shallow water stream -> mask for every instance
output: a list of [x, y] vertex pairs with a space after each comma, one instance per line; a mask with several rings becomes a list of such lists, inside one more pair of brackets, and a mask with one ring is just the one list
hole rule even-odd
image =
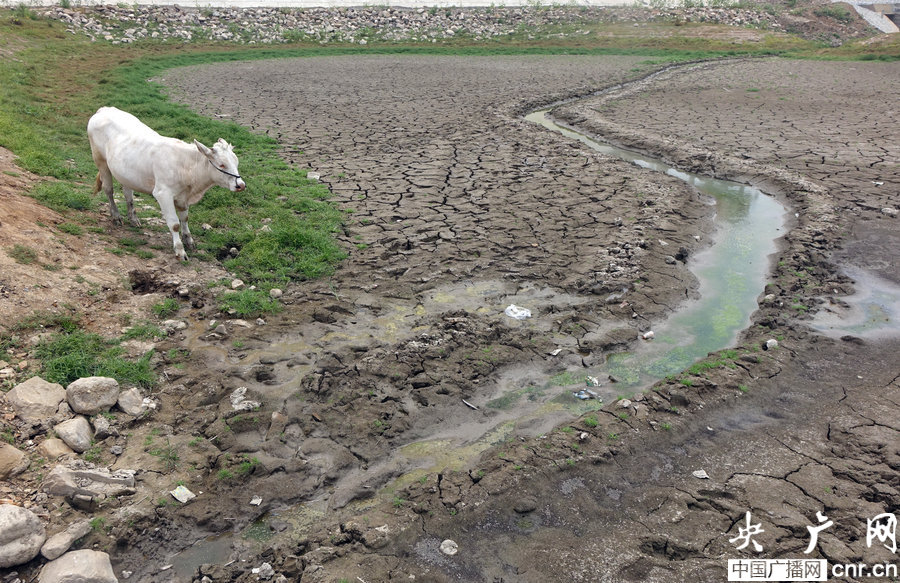
[[555, 122], [548, 117], [548, 110], [541, 110], [526, 116], [527, 120], [576, 140], [604, 154], [620, 158], [642, 167], [670, 175], [686, 182], [702, 193], [715, 198], [717, 232], [712, 235], [712, 244], [691, 258], [687, 265], [700, 281], [699, 298], [653, 327], [653, 340], [645, 342], [634, 352], [613, 355], [604, 369], [593, 372], [595, 377], [611, 375], [619, 381], [615, 387], [600, 392], [610, 396], [623, 390], [635, 391], [671, 374], [678, 373], [709, 353], [726, 348], [733, 343], [738, 333], [750, 324], [750, 316], [757, 306], [757, 298], [764, 289], [769, 268], [769, 256], [776, 251], [776, 239], [783, 234], [785, 209], [777, 200], [750, 186], [686, 173], [649, 157], [602, 143]]

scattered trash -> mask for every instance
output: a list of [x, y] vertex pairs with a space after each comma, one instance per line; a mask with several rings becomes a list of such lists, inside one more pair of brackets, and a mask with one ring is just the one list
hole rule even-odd
[[559, 355], [562, 351], [564, 349], [560, 348], [557, 348], [549, 353], [550, 356], [555, 356]]
[[454, 540], [446, 539], [441, 543], [440, 547], [440, 551], [446, 555], [451, 556], [457, 554], [458, 550], [458, 545]]
[[239, 387], [233, 391], [230, 396], [230, 400], [234, 410], [241, 411], [249, 411], [260, 407], [260, 403], [255, 401], [249, 400], [246, 397], [247, 387]]
[[312, 181], [317, 181], [321, 178], [321, 174], [317, 172], [308, 172], [307, 175], [307, 179], [311, 180]]
[[628, 399], [621, 399], [619, 402], [618, 407], [621, 408], [627, 408], [631, 407], [632, 403], [632, 401]]
[[504, 313], [508, 316], [514, 319], [521, 320], [529, 318], [532, 316], [530, 309], [519, 307], [514, 304], [510, 304], [505, 310]]
[[762, 348], [765, 350], [769, 350], [777, 348], [779, 344], [777, 340], [775, 339], [768, 339], [764, 344]]
[[260, 506], [262, 502], [262, 498], [258, 496], [255, 496], [251, 499], [250, 504], [254, 506]]
[[273, 568], [268, 562], [264, 562], [260, 567], [254, 568], [251, 569], [251, 573], [256, 574], [260, 580], [267, 580], [271, 578], [275, 573]]
[[573, 392], [573, 396], [581, 400], [587, 400], [591, 398], [591, 395], [585, 390], [579, 390], [581, 391]]
[[586, 378], [586, 382], [588, 386], [600, 386], [600, 380], [595, 377], [591, 376], [587, 376]]
[[478, 407], [469, 402], [464, 399], [462, 401], [465, 405], [474, 410], [478, 410]]
[[169, 493], [180, 503], [184, 504], [196, 497], [196, 495], [183, 485], [179, 485], [173, 490]]
[[709, 476], [705, 470], [700, 469], [702, 470], [697, 470], [692, 472], [692, 474], [695, 478], [702, 479], [709, 479]]
[[885, 183], [882, 181], [872, 181], [873, 184], [877, 186], [881, 186]]
[[581, 432], [579, 436], [579, 441], [583, 441], [587, 439], [589, 436], [590, 435], [586, 432]]
[[653, 339], [655, 335], [653, 331], [648, 331], [642, 334], [642, 338], [645, 340], [651, 340]]

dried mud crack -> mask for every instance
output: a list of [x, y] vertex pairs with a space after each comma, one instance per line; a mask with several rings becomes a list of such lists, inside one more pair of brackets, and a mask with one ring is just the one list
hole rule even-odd
[[[898, 64], [754, 60], [688, 64], [612, 91], [600, 91], [649, 74], [650, 66], [632, 57], [524, 57], [482, 58], [357, 56], [236, 63], [172, 71], [163, 79], [177, 97], [199, 83], [209, 90], [197, 109], [279, 137], [288, 162], [319, 173], [349, 217], [342, 239], [352, 254], [330, 280], [297, 284], [285, 294], [286, 311], [258, 328], [228, 325], [228, 338], [209, 336], [210, 309], [192, 309], [189, 328], [166, 341], [192, 353], [187, 369], [174, 371], [158, 392], [160, 411], [136, 428], [118, 467], [146, 460], [140, 441], [150, 430], [183, 453], [178, 468], [147, 468], [142, 480], [149, 499], [123, 502], [95, 542], [113, 546], [114, 566], [146, 581], [257, 581], [250, 569], [266, 562], [288, 580], [563, 581], [722, 581], [729, 557], [801, 557], [819, 510], [833, 521], [811, 556], [838, 562], [892, 561], [886, 549], [866, 545], [866, 520], [900, 505], [897, 339], [829, 338], [812, 329], [815, 313], [840, 304], [855, 286], [842, 269], [851, 264], [897, 283], [898, 246], [894, 191], [899, 184], [891, 95], [897, 94]], [[710, 236], [712, 207], [685, 184], [582, 148], [520, 119], [522, 111], [581, 95], [552, 114], [583, 132], [666, 159], [680, 167], [757, 185], [784, 200], [796, 215], [781, 242], [751, 326], [721, 364], [681, 375], [574, 420], [569, 412], [517, 417], [519, 409], [487, 406], [504, 397], [520, 405], [543, 390], [571, 394], [558, 375], [602, 362], [696, 293], [697, 283], [682, 261], [668, 262], [660, 238], [692, 255]], [[237, 533], [218, 558], [183, 565], [176, 553], [208, 534], [242, 532], [261, 516], [261, 542]], [[738, 551], [730, 541], [749, 510], [763, 526], [761, 554]], [[185, 506], [157, 506], [153, 500], [177, 479], [205, 493]], [[230, 411], [228, 395], [241, 385], [262, 405], [250, 413]], [[527, 302], [535, 317], [519, 323], [502, 315], [506, 304]], [[237, 472], [244, 460], [251, 464], [238, 479], [220, 480], [222, 469]], [[460, 545], [454, 556], [438, 550], [446, 538]]]

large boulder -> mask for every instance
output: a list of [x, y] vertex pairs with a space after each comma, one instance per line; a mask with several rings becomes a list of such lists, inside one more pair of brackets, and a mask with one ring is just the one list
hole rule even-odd
[[38, 448], [39, 452], [46, 458], [50, 460], [55, 460], [64, 455], [69, 455], [74, 456], [75, 452], [59, 438], [48, 438], [43, 441]]
[[0, 480], [6, 480], [25, 471], [29, 465], [29, 461], [25, 454], [14, 446], [4, 443], [0, 444]]
[[114, 378], [104, 377], [87, 377], [75, 380], [67, 386], [66, 391], [68, 402], [72, 410], [79, 414], [92, 415], [108, 410], [117, 403], [120, 391], [118, 382]]
[[66, 399], [66, 392], [60, 384], [47, 382], [39, 377], [33, 377], [17, 385], [6, 394], [6, 400], [13, 408], [18, 416], [27, 422], [40, 422], [56, 414], [60, 403]]
[[71, 524], [64, 530], [49, 537], [41, 548], [40, 552], [42, 556], [49, 560], [54, 560], [62, 555], [79, 539], [85, 536], [91, 532], [92, 528], [89, 520], [84, 519]]
[[82, 416], [79, 416], [54, 426], [54, 430], [63, 442], [76, 452], [81, 453], [90, 448], [93, 435], [90, 425], [86, 418]]
[[12, 504], [2, 504], [0, 508], [0, 568], [6, 568], [26, 563], [37, 556], [46, 538], [45, 529], [39, 518], [29, 510]]
[[112, 568], [109, 555], [104, 552], [84, 549], [68, 552], [44, 566], [40, 573], [39, 578], [39, 583], [119, 583]]
[[70, 468], [62, 465], [57, 465], [44, 479], [42, 483], [42, 489], [49, 494], [70, 497], [79, 496], [98, 497], [130, 495], [135, 493], [135, 470], [119, 470], [112, 472], [106, 469], [98, 469], [83, 467]]

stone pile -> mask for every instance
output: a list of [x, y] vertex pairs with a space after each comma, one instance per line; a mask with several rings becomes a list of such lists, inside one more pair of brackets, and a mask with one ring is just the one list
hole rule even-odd
[[[135, 494], [135, 470], [108, 471], [76, 458], [75, 454], [87, 451], [103, 440], [119, 437], [119, 432], [107, 416], [114, 407], [133, 417], [140, 415], [149, 407], [136, 388], [122, 391], [115, 379], [104, 377], [88, 377], [75, 380], [65, 388], [34, 376], [12, 388], [0, 400], [12, 414], [6, 414], [29, 451], [57, 463], [41, 481], [40, 491], [31, 498], [39, 501], [37, 506], [21, 505], [13, 499], [5, 498], [0, 502], [0, 568], [4, 569], [25, 564], [41, 555], [47, 562], [40, 576], [42, 583], [59, 583], [76, 580], [87, 583], [117, 582], [107, 554], [90, 550], [68, 550], [92, 530], [90, 519], [71, 521], [49, 537], [43, 520], [48, 516], [40, 505], [40, 499], [47, 501], [49, 496], [61, 496], [75, 509], [91, 512], [107, 497]], [[10, 483], [30, 466], [30, 457], [10, 442], [0, 446], [0, 480]], [[3, 492], [13, 491], [4, 487]]]
[[304, 41], [325, 44], [333, 42], [364, 44], [373, 41], [436, 42], [463, 36], [479, 41], [499, 38], [529, 30], [539, 30], [558, 25], [567, 25], [573, 35], [587, 34], [578, 25], [601, 21], [631, 21], [676, 20], [780, 28], [776, 17], [761, 10], [705, 7], [689, 8], [666, 8], [542, 6], [463, 8], [446, 7], [420, 8], [380, 7], [291, 9], [287, 8], [190, 8], [177, 5], [165, 6], [143, 6], [119, 4], [78, 7], [51, 6], [40, 10], [45, 16], [66, 23], [71, 34], [87, 34], [92, 40], [103, 40], [118, 44], [150, 39], [185, 42], [206, 40], [256, 44], [272, 44]]

